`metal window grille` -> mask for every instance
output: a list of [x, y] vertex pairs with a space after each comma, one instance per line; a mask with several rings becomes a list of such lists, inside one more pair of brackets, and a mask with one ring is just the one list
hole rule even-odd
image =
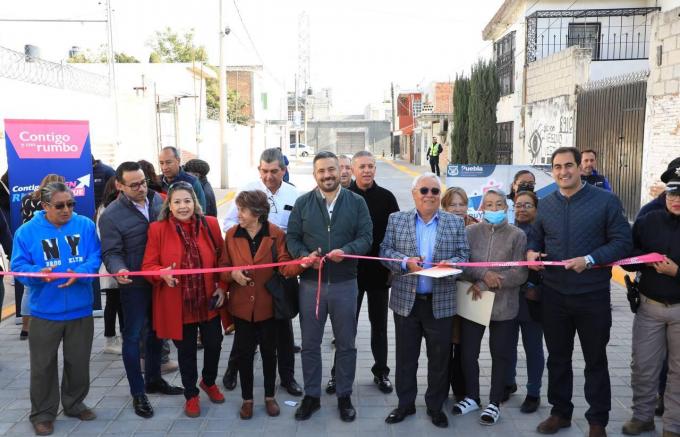
[[500, 88], [500, 95], [503, 96], [511, 94], [514, 92], [514, 64], [515, 42], [515, 32], [513, 31], [501, 39], [494, 43], [494, 53]]
[[496, 159], [496, 164], [512, 164], [513, 130], [513, 122], [504, 122], [502, 123], [497, 123], [497, 136]]

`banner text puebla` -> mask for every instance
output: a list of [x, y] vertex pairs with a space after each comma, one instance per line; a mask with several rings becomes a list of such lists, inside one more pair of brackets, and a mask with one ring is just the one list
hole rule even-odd
[[88, 121], [72, 120], [31, 120], [5, 119], [5, 135], [8, 161], [11, 221], [12, 232], [22, 224], [20, 208], [23, 197], [37, 189], [43, 177], [51, 172], [65, 177], [66, 183], [74, 193], [76, 203], [75, 212], [92, 218], [94, 213], [94, 196], [92, 178], [92, 163]]

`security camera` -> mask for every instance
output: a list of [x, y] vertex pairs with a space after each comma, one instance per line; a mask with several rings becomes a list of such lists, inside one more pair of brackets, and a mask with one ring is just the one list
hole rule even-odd
[[224, 30], [224, 34], [225, 36], [230, 34], [231, 30], [229, 26], [225, 26]]

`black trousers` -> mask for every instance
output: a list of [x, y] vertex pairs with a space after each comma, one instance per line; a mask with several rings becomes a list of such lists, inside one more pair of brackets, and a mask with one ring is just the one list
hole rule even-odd
[[124, 323], [121, 303], [120, 300], [120, 293], [118, 289], [105, 289], [103, 290], [106, 294], [106, 301], [104, 311], [104, 337], [114, 337], [116, 333], [115, 327], [116, 317], [118, 317], [120, 331], [122, 334], [123, 328], [123, 323]]
[[[281, 384], [287, 384], [295, 379], [294, 374], [295, 361], [294, 346], [294, 336], [292, 324], [292, 320], [271, 319], [276, 326], [276, 352], [278, 363], [278, 368]], [[228, 368], [237, 370], [238, 366], [239, 335], [238, 330], [234, 330], [234, 337], [228, 363]]]
[[200, 330], [201, 337], [203, 345], [204, 360], [202, 372], [202, 378], [206, 385], [210, 386], [214, 385], [217, 375], [222, 339], [221, 323], [219, 316], [208, 321], [183, 325], [183, 339], [180, 341], [174, 339], [174, 343], [178, 351], [178, 360], [180, 373], [184, 391], [185, 398], [189, 399], [199, 394], [199, 390], [196, 385], [198, 377], [197, 364], [197, 332]]
[[460, 344], [451, 344], [449, 360], [449, 380], [450, 386], [456, 400], [463, 399], [466, 395], [466, 391], [462, 364], [461, 353], [462, 353]]
[[[389, 288], [369, 289], [359, 288], [357, 299], [357, 306], [356, 321], [358, 322], [364, 295], [367, 294], [369, 320], [371, 328], [371, 350], [373, 355], [374, 361], [371, 371], [376, 376], [386, 376], [390, 374], [390, 369], [387, 364], [388, 346], [387, 331]], [[330, 375], [335, 376], [335, 355]]]
[[394, 318], [396, 342], [396, 370], [395, 385], [400, 407], [404, 408], [414, 406], [417, 393], [417, 372], [422, 338], [425, 337], [428, 361], [427, 381], [428, 385], [425, 395], [425, 402], [428, 408], [435, 411], [441, 410], [442, 406], [448, 395], [448, 365], [453, 317], [434, 319], [431, 300], [423, 300], [416, 298], [414, 305], [410, 314], [406, 318], [395, 313]]
[[[505, 384], [505, 376], [508, 368], [512, 362], [512, 348], [517, 346], [512, 345], [514, 319], [504, 321], [491, 321], [489, 325], [490, 334], [489, 339], [490, 354], [492, 359], [491, 381], [489, 401], [501, 405]], [[476, 400], [480, 400], [479, 367], [479, 357], [481, 344], [486, 327], [463, 318], [461, 322], [461, 361], [467, 397]]]
[[551, 414], [571, 420], [573, 409], [572, 397], [573, 389], [573, 380], [572, 357], [575, 333], [579, 336], [585, 363], [585, 397], [589, 407], [585, 415], [589, 423], [607, 426], [611, 404], [611, 391], [606, 350], [610, 335], [611, 321], [610, 293], [608, 289], [582, 294], [563, 294], [544, 285], [542, 297], [543, 309], [543, 325], [545, 340], [548, 351], [547, 367], [548, 371], [548, 400], [553, 406]]
[[437, 174], [435, 175], [440, 176], [439, 157], [440, 156], [432, 157], [432, 155], [429, 159], [431, 170], [431, 172]]
[[239, 332], [239, 340], [237, 344], [238, 367], [241, 385], [242, 399], [247, 400], [253, 400], [254, 360], [255, 349], [259, 342], [263, 368], [265, 397], [274, 397], [275, 393], [276, 373], [276, 335], [277, 323], [273, 318], [257, 322], [252, 322], [234, 317], [236, 332]]

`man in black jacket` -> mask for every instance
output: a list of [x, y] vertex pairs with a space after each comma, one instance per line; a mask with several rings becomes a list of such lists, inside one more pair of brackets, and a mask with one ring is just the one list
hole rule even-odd
[[[124, 162], [116, 169], [116, 187], [121, 193], [103, 212], [99, 219], [103, 261], [108, 271], [112, 273], [140, 271], [147, 241], [147, 231], [150, 223], [156, 220], [161, 208], [162, 200], [159, 195], [147, 187], [147, 182], [139, 164], [135, 162]], [[162, 342], [156, 337], [151, 324], [151, 285], [142, 276], [116, 276], [120, 289], [120, 296], [124, 319], [122, 355], [133, 400], [133, 407], [137, 415], [146, 418], [153, 417], [153, 409], [145, 393], [161, 393], [171, 395], [182, 395], [184, 390], [180, 387], [174, 387], [161, 378], [161, 354]], [[145, 383], [140, 364], [140, 340], [145, 328], [147, 333], [145, 344]]]
[[[374, 364], [371, 370], [374, 376], [374, 382], [383, 393], [391, 393], [393, 389], [392, 384], [388, 376], [391, 369], [387, 366], [387, 329], [389, 286], [389, 271], [379, 262], [368, 260], [358, 260], [358, 291], [356, 320], [358, 321], [364, 294], [368, 297], [368, 314], [371, 327], [371, 348], [374, 359]], [[395, 197], [390, 191], [377, 185], [375, 181], [376, 167], [375, 157], [368, 151], [358, 151], [351, 160], [352, 173], [355, 178], [349, 186], [349, 190], [364, 198], [368, 206], [373, 226], [373, 243], [369, 256], [379, 257], [380, 245], [384, 237], [390, 213], [399, 211], [399, 206]], [[335, 365], [331, 370], [331, 377], [326, 388], [327, 394], [335, 393], [336, 388], [335, 371]]]
[[[366, 203], [362, 197], [339, 186], [339, 161], [332, 152], [320, 152], [314, 157], [313, 165], [317, 188], [299, 197], [296, 201], [289, 218], [286, 240], [288, 249], [293, 258], [308, 257], [315, 261], [314, 268], [309, 268], [301, 274], [299, 298], [302, 345], [301, 357], [304, 381], [305, 396], [295, 415], [296, 420], [308, 420], [320, 407], [321, 383], [322, 374], [321, 345], [326, 319], [330, 317], [336, 342], [337, 391], [338, 405], [341, 420], [349, 422], [355, 419], [356, 413], [350, 399], [356, 368], [356, 307], [358, 291], [357, 280], [357, 260], [344, 258], [344, 254], [365, 255], [372, 247], [372, 223]], [[317, 291], [319, 272], [319, 257], [326, 255], [321, 276], [321, 289]]]
[[531, 261], [541, 259], [567, 262], [565, 267], [549, 267], [544, 270], [542, 301], [543, 309], [543, 325], [548, 354], [548, 400], [553, 406], [550, 417], [538, 426], [537, 431], [543, 434], [553, 434], [570, 425], [573, 408], [571, 400], [573, 381], [572, 359], [574, 336], [578, 332], [585, 362], [585, 396], [590, 407], [585, 414], [590, 426], [589, 437], [605, 436], [611, 405], [611, 392], [606, 347], [609, 340], [611, 324], [610, 289], [611, 267], [592, 269], [594, 265], [605, 265], [628, 256], [632, 248], [632, 241], [630, 227], [624, 215], [621, 201], [613, 194], [581, 181], [580, 174], [581, 154], [575, 147], [565, 147], [554, 150], [552, 157], [552, 175], [559, 189], [542, 199], [529, 241], [527, 259]]

